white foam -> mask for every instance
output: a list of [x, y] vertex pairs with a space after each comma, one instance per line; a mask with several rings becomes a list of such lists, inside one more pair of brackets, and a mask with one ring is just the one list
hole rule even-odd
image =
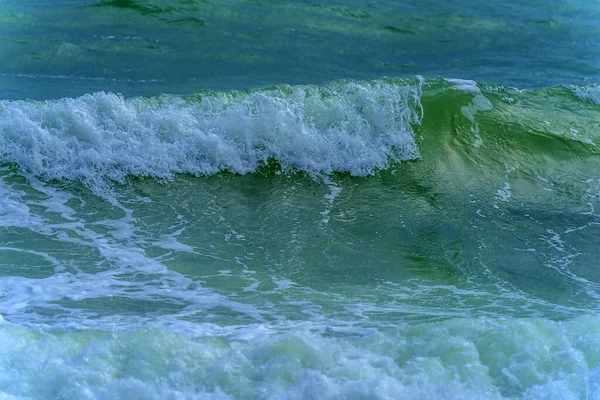
[[452, 78], [446, 78], [445, 80], [450, 83], [453, 84], [456, 89], [463, 91], [475, 93], [480, 93], [480, 91], [478, 87], [476, 82], [472, 80], [468, 80]]
[[596, 104], [600, 105], [600, 85], [593, 85], [589, 86], [569, 86], [572, 92], [579, 98], [583, 100], [588, 100], [593, 102]]
[[46, 102], [0, 101], [0, 162], [13, 162], [37, 176], [49, 179], [77, 179], [95, 188], [101, 187], [107, 179], [122, 181], [127, 175], [150, 176], [169, 179], [176, 173], [211, 174], [226, 170], [241, 174], [255, 171], [260, 164], [271, 158], [277, 159], [285, 168], [295, 168], [313, 174], [328, 174], [334, 171], [346, 171], [356, 175], [366, 175], [388, 166], [389, 161], [413, 159], [419, 156], [411, 125], [419, 122], [421, 80], [412, 83], [390, 83], [382, 81], [337, 83], [323, 87], [309, 86], [287, 87], [243, 93], [209, 93], [200, 95], [195, 99], [167, 96], [126, 99], [113, 93], [95, 93], [78, 97]]
[[505, 202], [509, 201], [509, 200], [511, 196], [511, 187], [509, 183], [505, 182], [503, 187], [497, 191], [496, 195], [501, 201], [505, 201]]
[[60, 332], [41, 329], [27, 329], [12, 325], [0, 325], [0, 392], [7, 398], [57, 397], [67, 399], [96, 398], [191, 398], [226, 399], [244, 398], [289, 399], [387, 398], [420, 399], [498, 399], [597, 398], [600, 323], [597, 316], [583, 316], [570, 321], [556, 322], [544, 319], [458, 319], [396, 327], [388, 332], [340, 330], [312, 323], [260, 324], [232, 329], [229, 334], [194, 338], [162, 330], [145, 328], [128, 331], [80, 331]]
[[[108, 329], [121, 326], [137, 326], [143, 321], [159, 326], [180, 326], [184, 330], [196, 332], [203, 329], [201, 325], [181, 323], [180, 318], [186, 318], [218, 306], [225, 307], [252, 320], [263, 321], [272, 313], [268, 310], [260, 310], [253, 305], [241, 303], [196, 284], [192, 279], [171, 270], [158, 259], [147, 256], [144, 247], [144, 240], [139, 237], [131, 211], [121, 204], [116, 198], [105, 195], [104, 200], [123, 213], [115, 219], [106, 219], [91, 223], [79, 218], [78, 213], [67, 204], [68, 199], [75, 198], [80, 201], [75, 194], [69, 195], [33, 179], [29, 183], [45, 199], [36, 203], [44, 209], [59, 212], [66, 222], [59, 220], [53, 222], [33, 212], [22, 199], [24, 194], [13, 190], [0, 178], [0, 194], [13, 205], [7, 218], [0, 217], [1, 226], [9, 228], [26, 228], [34, 235], [40, 235], [51, 244], [55, 240], [62, 245], [66, 244], [76, 249], [85, 249], [92, 257], [97, 256], [106, 267], [88, 273], [76, 258], [66, 257], [58, 251], [56, 256], [37, 249], [32, 239], [33, 248], [27, 248], [26, 242], [13, 246], [6, 245], [0, 246], [0, 252], [28, 254], [46, 262], [54, 269], [52, 275], [35, 279], [23, 276], [0, 275], [0, 315], [9, 322], [20, 324], [50, 324], [58, 328], [93, 327]], [[153, 304], [167, 304], [173, 308], [170, 314], [157, 321], [155, 316], [99, 315], [95, 312], [86, 310], [85, 302], [104, 301], [107, 307], [114, 298]], [[193, 247], [179, 242], [176, 238], [183, 232], [181, 228], [156, 240], [156, 245], [166, 249], [182, 252], [194, 252]], [[63, 313], [62, 318], [56, 319], [53, 313]], [[101, 233], [91, 228], [102, 225]], [[72, 302], [71, 306], [60, 305], [64, 301]], [[81, 264], [94, 263], [87, 261]]]
[[21, 197], [25, 194], [23, 192], [15, 191], [0, 178], [0, 227], [27, 227], [31, 225], [43, 225], [43, 219], [31, 214], [28, 206], [21, 201]]
[[329, 177], [324, 177], [323, 181], [327, 186], [330, 192], [326, 194], [325, 193], [324, 198], [328, 200], [329, 205], [320, 213], [323, 217], [321, 221], [322, 223], [327, 224], [329, 221], [329, 216], [333, 203], [337, 196], [341, 193], [342, 189]]

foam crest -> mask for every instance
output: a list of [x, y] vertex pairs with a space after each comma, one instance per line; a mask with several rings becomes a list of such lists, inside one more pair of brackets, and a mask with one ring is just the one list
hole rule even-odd
[[600, 85], [592, 85], [590, 86], [570, 86], [571, 91], [579, 98], [583, 100], [590, 101], [596, 104], [600, 105]]
[[189, 97], [167, 96], [126, 99], [114, 93], [95, 93], [79, 97], [46, 102], [4, 101], [0, 103], [0, 156], [2, 162], [12, 162], [37, 176], [47, 179], [76, 179], [97, 187], [108, 179], [122, 182], [127, 175], [170, 178], [176, 173], [211, 174], [226, 170], [242, 174], [251, 172], [270, 159], [275, 159], [285, 168], [294, 168], [312, 174], [327, 174], [337, 170], [365, 176], [387, 166], [389, 162], [417, 158], [419, 154], [411, 127], [411, 123], [418, 123], [422, 81], [380, 81], [367, 82], [339, 82], [324, 86], [286, 86], [248, 92], [204, 93]]

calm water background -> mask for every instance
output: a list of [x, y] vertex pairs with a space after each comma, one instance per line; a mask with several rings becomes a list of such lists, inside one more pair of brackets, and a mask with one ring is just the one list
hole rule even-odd
[[136, 0], [80, 1], [10, 1], [2, 1], [2, 90], [6, 97], [42, 99], [81, 95], [87, 92], [110, 90], [129, 96], [162, 93], [189, 93], [199, 90], [230, 90], [278, 84], [323, 84], [335, 79], [368, 79], [391, 76], [457, 77], [524, 88], [597, 81], [600, 65], [598, 38], [600, 11], [596, 2], [559, 0], [498, 2], [468, 1], [369, 1], [297, 2], [275, 1], [140, 1]]

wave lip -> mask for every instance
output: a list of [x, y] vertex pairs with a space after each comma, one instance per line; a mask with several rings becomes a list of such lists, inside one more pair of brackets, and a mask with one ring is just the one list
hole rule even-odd
[[44, 102], [0, 101], [0, 162], [15, 163], [32, 174], [47, 179], [74, 179], [96, 186], [111, 180], [122, 182], [127, 175], [146, 176], [170, 179], [176, 173], [211, 174], [226, 171], [243, 174], [253, 171], [273, 157], [285, 168], [293, 168], [312, 174], [328, 174], [334, 171], [348, 172], [355, 175], [369, 175], [377, 169], [386, 168], [389, 162], [418, 158], [419, 154], [411, 124], [421, 122], [420, 101], [422, 81], [421, 77], [410, 80], [379, 80], [368, 82], [335, 82], [325, 86], [283, 86], [244, 92], [214, 93], [207, 92], [185, 97], [166, 95], [149, 98], [125, 98], [117, 94], [100, 92], [79, 97]]

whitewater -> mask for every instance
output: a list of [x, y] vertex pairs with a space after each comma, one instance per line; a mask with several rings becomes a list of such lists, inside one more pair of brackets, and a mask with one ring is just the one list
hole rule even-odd
[[600, 399], [600, 275], [598, 267], [600, 222], [600, 78], [598, 9], [592, 1], [567, 0], [496, 2], [378, 1], [286, 2], [184, 0], [6, 1], [0, 3], [0, 342], [0, 399]]

